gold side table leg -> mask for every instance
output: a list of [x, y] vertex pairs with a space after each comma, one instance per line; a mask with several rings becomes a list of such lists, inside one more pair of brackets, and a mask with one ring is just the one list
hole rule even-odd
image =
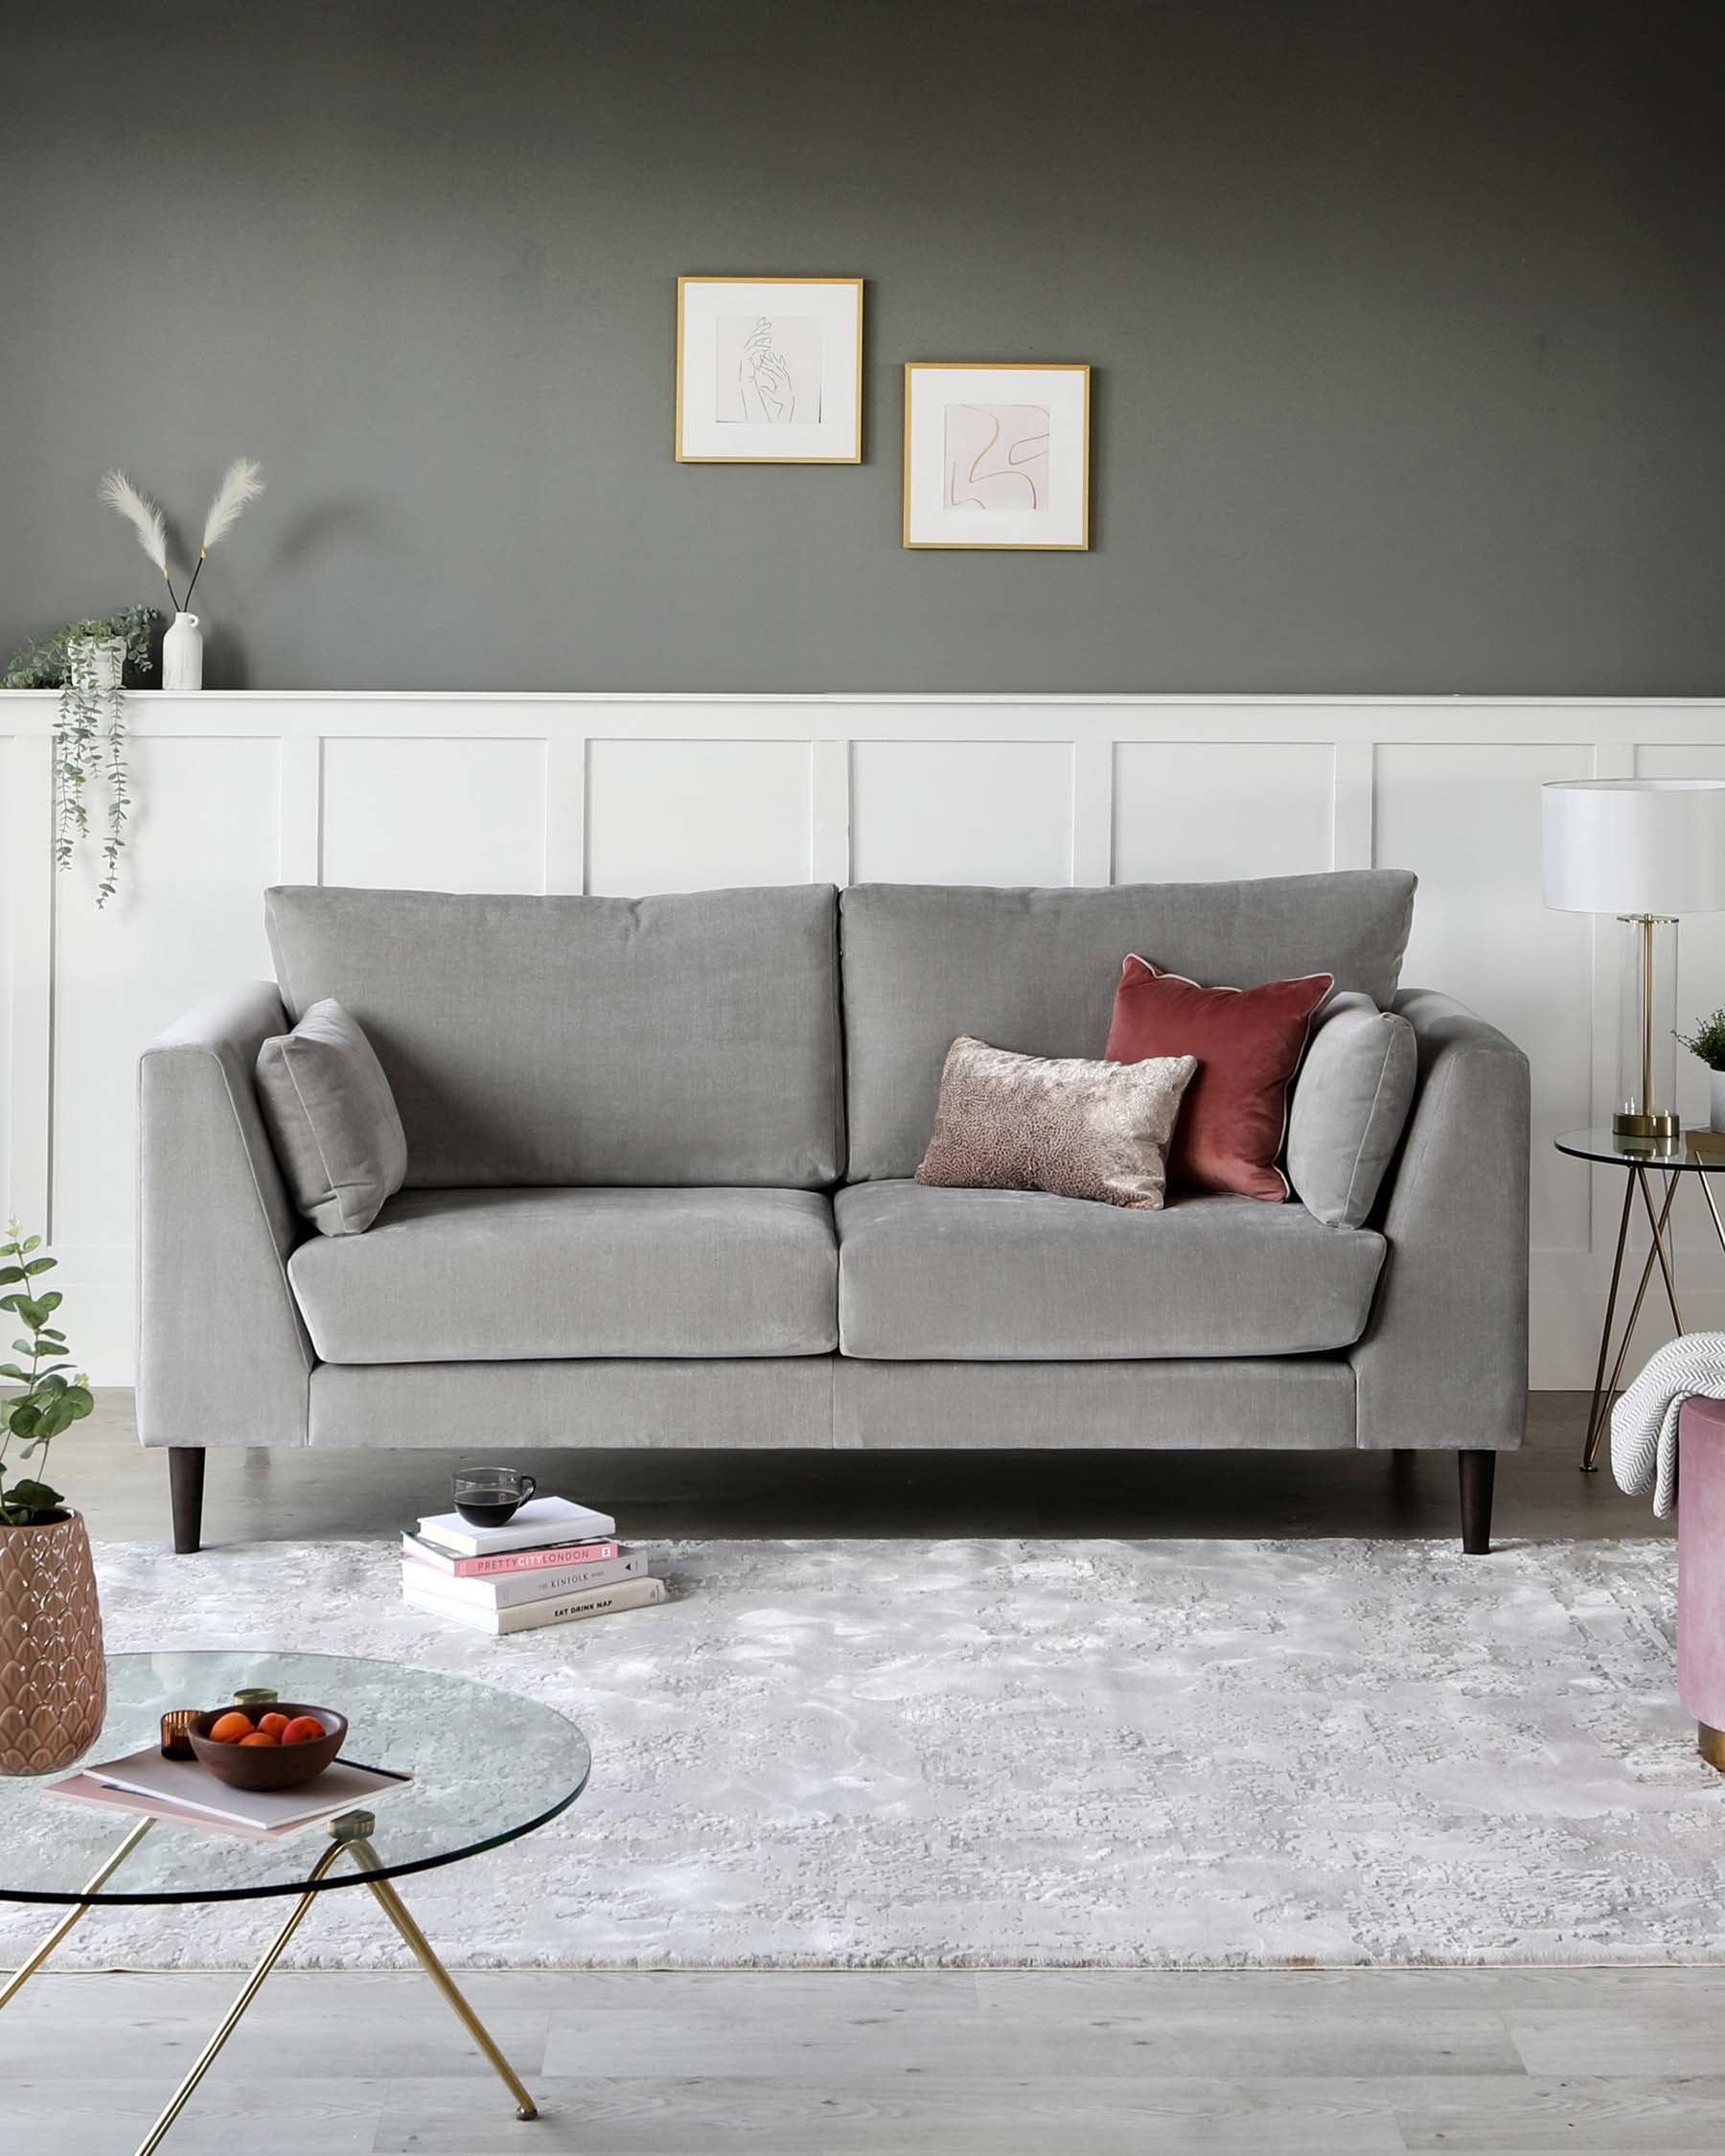
[[[1584, 1468], [1591, 1465], [1607, 1425], [1611, 1405], [1618, 1390], [1659, 1254], [1657, 1236], [1655, 1246], [1648, 1251], [1614, 1365], [1598, 1406], [1598, 1412], [1589, 1430], [1584, 1450]], [[1655, 1227], [1662, 1233], [1668, 1220], [1679, 1179], [1673, 1174], [1668, 1180], [1668, 1194]]]
[[381, 1868], [368, 1839], [360, 1835], [348, 1846], [355, 1861], [366, 1874], [370, 1889], [399, 1933], [517, 2101], [517, 2116], [523, 2121], [538, 2118], [538, 2106], [423, 1934], [389, 1879], [380, 1875]]
[[1600, 1335], [1599, 1349], [1584, 1440], [1582, 1472], [1596, 1472], [1597, 1434], [1600, 1422], [1600, 1405], [1634, 1198], [1634, 1181], [1625, 1173], [1623, 1199], [1607, 1302]]
[[[88, 1913], [90, 1904], [86, 1900], [75, 1906], [30, 1958], [17, 1968], [0, 1989], [0, 2008], [12, 2000], [27, 1981], [47, 1960]], [[122, 1865], [154, 1823], [153, 1818], [144, 1817], [130, 1831], [81, 1890], [86, 1894], [93, 1894]]]
[[[256, 1966], [234, 2004], [138, 2149], [137, 2156], [152, 2156], [208, 2070], [222, 2050], [316, 1898], [316, 1885], [339, 1858], [346, 1845], [345, 1838], [336, 1838], [310, 1872], [306, 1889], [261, 1961]], [[344, 1823], [337, 1821], [332, 1824], [332, 1834]]]
[[1725, 1227], [1714, 1200], [1708, 1171], [1702, 1171], [1697, 1177], [1722, 1250], [1725, 1250]]
[[1681, 1337], [1685, 1331], [1674, 1285], [1674, 1277], [1666, 1246], [1665, 1233], [1678, 1179], [1675, 1171], [1668, 1176], [1668, 1188], [1664, 1208], [1656, 1215], [1644, 1170], [1638, 1162], [1633, 1172], [1641, 1191], [1652, 1233], [1653, 1247], [1658, 1259], [1676, 1332]]

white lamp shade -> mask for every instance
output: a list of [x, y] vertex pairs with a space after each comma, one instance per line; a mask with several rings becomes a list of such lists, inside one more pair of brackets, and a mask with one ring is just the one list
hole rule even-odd
[[1670, 916], [1725, 909], [1725, 779], [1616, 779], [1547, 783], [1542, 789], [1544, 902], [1551, 908], [1604, 914]]

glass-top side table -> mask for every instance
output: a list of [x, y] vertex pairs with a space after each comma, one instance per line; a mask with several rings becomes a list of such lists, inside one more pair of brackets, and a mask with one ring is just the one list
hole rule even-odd
[[[108, 1759], [159, 1739], [161, 1714], [178, 1708], [214, 1709], [242, 1689], [268, 1686], [280, 1696], [328, 1706], [350, 1719], [344, 1759], [413, 1775], [412, 1782], [380, 1800], [378, 1811], [357, 1809], [275, 1841], [140, 1816], [116, 1846], [114, 1816], [104, 1808], [43, 1797], [44, 1780], [0, 1780], [0, 1901], [55, 1904], [68, 1913], [0, 1988], [2, 2008], [91, 1910], [112, 1905], [171, 1904], [293, 1897], [286, 1921], [137, 2153], [151, 2156], [243, 2015], [320, 1892], [366, 1886], [514, 2097], [519, 2118], [537, 2117], [534, 2101], [419, 1928], [394, 1886], [395, 1878], [464, 1860], [532, 1832], [569, 1807], [587, 1784], [591, 1755], [581, 1730], [557, 1710], [476, 1681], [415, 1667], [342, 1656], [175, 1651], [107, 1658], [107, 1719], [89, 1756]], [[45, 1845], [39, 1830], [44, 1807], [55, 1814], [53, 1840]]]
[[[1622, 1135], [1605, 1126], [1564, 1134], [1553, 1140], [1557, 1151], [1575, 1158], [1624, 1170], [1624, 1192], [1581, 1462], [1584, 1473], [1596, 1470], [1598, 1454], [1654, 1272], [1658, 1268], [1678, 1336], [1685, 1332], [1675, 1282], [1674, 1250], [1667, 1235], [1677, 1191], [1690, 1177], [1701, 1193], [1721, 1248], [1725, 1252], [1725, 1227], [1710, 1179], [1725, 1173], [1725, 1140], [1707, 1131], [1666, 1138]], [[1630, 1224], [1638, 1194], [1650, 1228], [1650, 1246], [1614, 1359], [1611, 1350]], [[1658, 1170], [1667, 1176], [1663, 1201], [1656, 1206], [1648, 1171]]]

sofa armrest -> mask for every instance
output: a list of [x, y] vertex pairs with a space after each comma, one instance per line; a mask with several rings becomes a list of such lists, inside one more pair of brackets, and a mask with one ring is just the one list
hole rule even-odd
[[288, 1196], [257, 1103], [252, 1073], [263, 1040], [288, 1027], [274, 985], [253, 982], [208, 998], [147, 1047], [140, 1064], [138, 1219], [139, 1286], [138, 1428], [146, 1446], [269, 1445], [308, 1441], [309, 1377], [315, 1359], [288, 1282], [285, 1262], [305, 1229]]
[[1367, 1332], [1351, 1352], [1357, 1388], [1358, 1442], [1363, 1448], [1513, 1449], [1522, 1441], [1527, 1410], [1530, 1140], [1530, 1083], [1528, 1059], [1504, 1034], [1445, 996], [1409, 989], [1392, 1005], [1415, 1029], [1419, 1078], [1402, 1146], [1377, 1207], [1390, 1249]]

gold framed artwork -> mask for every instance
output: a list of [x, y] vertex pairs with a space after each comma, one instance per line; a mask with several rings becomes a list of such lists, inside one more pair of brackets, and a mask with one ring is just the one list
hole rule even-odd
[[908, 548], [991, 548], [1027, 550], [1089, 549], [1090, 366], [1083, 364], [915, 362], [906, 366], [903, 544]]
[[683, 463], [861, 463], [862, 280], [859, 278], [752, 278], [689, 276], [678, 278], [675, 457]]

